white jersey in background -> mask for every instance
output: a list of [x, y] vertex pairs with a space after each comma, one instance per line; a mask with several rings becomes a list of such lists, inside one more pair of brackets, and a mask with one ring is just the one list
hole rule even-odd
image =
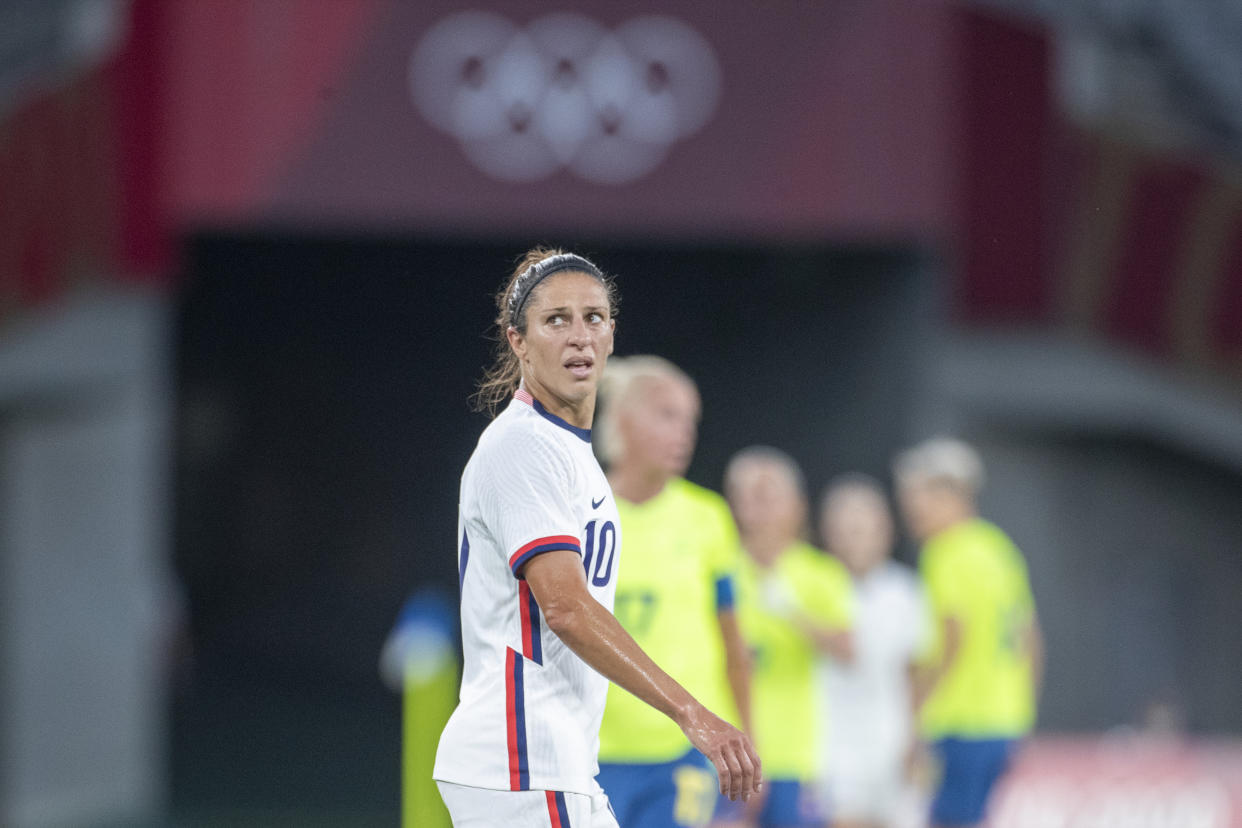
[[441, 735], [433, 775], [438, 781], [502, 791], [544, 790], [597, 795], [598, 733], [609, 684], [548, 629], [528, 584], [515, 574], [532, 557], [551, 550], [574, 550], [582, 556], [589, 593], [611, 612], [621, 545], [618, 515], [610, 487], [592, 452], [589, 430], [577, 428], [547, 411], [523, 389], [484, 431], [462, 475], [458, 523], [463, 673], [458, 705]]
[[832, 810], [840, 816], [888, 821], [904, 787], [904, 761], [912, 731], [908, 666], [924, 646], [929, 632], [927, 610], [917, 577], [909, 568], [889, 560], [855, 581], [855, 617], [853, 631], [855, 658], [851, 665], [829, 660], [820, 667], [821, 700], [828, 707], [821, 719], [828, 729], [819, 739], [827, 754], [821, 765], [826, 773], [827, 794], [831, 797]]

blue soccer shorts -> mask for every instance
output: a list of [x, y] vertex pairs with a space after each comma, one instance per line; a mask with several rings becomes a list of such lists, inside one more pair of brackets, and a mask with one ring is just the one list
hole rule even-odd
[[702, 828], [712, 820], [718, 783], [714, 768], [699, 751], [692, 749], [672, 762], [653, 764], [601, 763], [597, 779], [607, 795], [621, 828]]
[[973, 825], [983, 820], [988, 800], [995, 784], [1008, 768], [1016, 743], [1014, 739], [966, 739], [951, 737], [934, 742], [932, 747], [942, 767], [941, 780], [933, 801], [931, 816], [933, 825]]

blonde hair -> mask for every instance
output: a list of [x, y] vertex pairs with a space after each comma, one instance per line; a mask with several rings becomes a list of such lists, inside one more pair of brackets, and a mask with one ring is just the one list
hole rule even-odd
[[[527, 329], [527, 315], [523, 307], [516, 318], [512, 316], [514, 295], [522, 278], [541, 263], [554, 257], [577, 255], [556, 247], [536, 246], [525, 253], [519, 260], [503, 286], [494, 297], [497, 310], [494, 333], [496, 341], [493, 362], [484, 374], [471, 398], [472, 406], [476, 410], [492, 413], [512, 395], [519, 385], [522, 377], [520, 362], [508, 342], [507, 331], [510, 326], [524, 335]], [[615, 318], [619, 308], [619, 297], [613, 278], [596, 269], [607, 293], [611, 316]], [[587, 265], [596, 268], [590, 261], [582, 259], [584, 273]], [[540, 290], [537, 286], [530, 289], [530, 293]]]
[[783, 473], [791, 484], [797, 496], [805, 501], [807, 497], [807, 489], [802, 469], [795, 459], [785, 451], [766, 445], [755, 445], [743, 449], [734, 454], [727, 464], [724, 477], [726, 491], [745, 467], [757, 464], [774, 466]]
[[614, 357], [609, 359], [600, 385], [594, 429], [597, 453], [605, 463], [614, 463], [626, 449], [620, 431], [618, 412], [634, 399], [637, 386], [654, 379], [666, 379], [684, 383], [697, 391], [697, 387], [689, 375], [668, 360], [654, 355], [636, 355], [627, 357]]
[[797, 502], [798, 525], [790, 528], [794, 535], [805, 540], [810, 538], [809, 501], [805, 477], [801, 467], [791, 455], [780, 449], [766, 445], [752, 445], [735, 453], [727, 464], [724, 476], [725, 495], [732, 505], [738, 479], [747, 468], [768, 466], [774, 468], [785, 477]]
[[985, 472], [982, 460], [974, 448], [962, 440], [946, 437], [937, 437], [925, 441], [899, 454], [894, 462], [894, 474], [899, 483], [918, 479], [949, 486], [970, 497], [977, 495], [985, 482]]
[[844, 495], [860, 492], [872, 496], [887, 512], [888, 508], [888, 498], [881, 483], [872, 476], [858, 472], [847, 472], [832, 479], [822, 492], [819, 504], [821, 513]]

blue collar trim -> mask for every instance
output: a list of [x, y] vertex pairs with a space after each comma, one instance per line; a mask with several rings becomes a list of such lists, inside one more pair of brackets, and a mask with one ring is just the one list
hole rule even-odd
[[591, 429], [585, 429], [577, 427], [556, 415], [546, 410], [539, 400], [532, 397], [531, 403], [535, 411], [543, 417], [555, 425], [568, 431], [589, 444], [592, 438], [592, 433]]

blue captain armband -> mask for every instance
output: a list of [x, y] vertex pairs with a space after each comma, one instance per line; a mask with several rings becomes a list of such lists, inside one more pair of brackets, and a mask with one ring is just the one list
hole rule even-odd
[[735, 595], [734, 584], [732, 576], [726, 575], [717, 578], [715, 582], [716, 602], [716, 607], [717, 611], [730, 610], [734, 608], [735, 602]]

